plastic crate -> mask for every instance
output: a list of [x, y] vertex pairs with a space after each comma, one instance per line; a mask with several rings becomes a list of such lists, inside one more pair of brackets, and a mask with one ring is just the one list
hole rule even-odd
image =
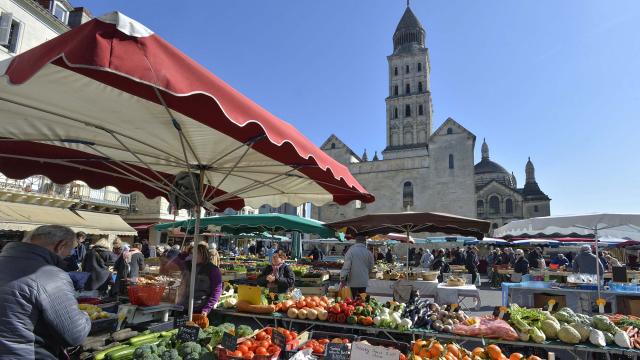
[[130, 303], [134, 305], [143, 306], [154, 306], [159, 305], [163, 294], [165, 290], [165, 286], [147, 285], [133, 285], [128, 287], [128, 294]]
[[[217, 346], [215, 350], [216, 350], [218, 360], [245, 360], [241, 357], [232, 357], [227, 354], [227, 349], [225, 349], [221, 346]], [[253, 360], [277, 360], [279, 357], [281, 352], [279, 348], [274, 354], [270, 355], [254, 355]]]
[[92, 335], [102, 333], [110, 333], [114, 331], [117, 325], [118, 319], [117, 315], [111, 313], [109, 318], [95, 320], [91, 322], [91, 327], [89, 335]]
[[[313, 339], [317, 340], [322, 339], [327, 339], [331, 340], [335, 338], [344, 338], [348, 339], [352, 343], [357, 340], [357, 336], [355, 335], [340, 333], [329, 332], [317, 331], [311, 331], [309, 334], [309, 339]], [[288, 350], [284, 352], [284, 357], [282, 358], [288, 359], [295, 355], [299, 350], [305, 343], [300, 343], [295, 348]], [[314, 353], [313, 355], [321, 360], [325, 355], [319, 355]]]
[[409, 344], [404, 342], [399, 342], [392, 340], [383, 339], [372, 337], [361, 336], [356, 339], [357, 342], [364, 341], [374, 346], [381, 346], [389, 348], [389, 347], [394, 348], [398, 350], [404, 354], [408, 354], [411, 348]]

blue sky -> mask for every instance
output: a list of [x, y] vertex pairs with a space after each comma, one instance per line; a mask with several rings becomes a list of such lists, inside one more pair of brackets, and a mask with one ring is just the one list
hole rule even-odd
[[[640, 140], [640, 2], [635, 0], [522, 0], [516, 1], [438, 0], [413, 0], [410, 5], [426, 29], [432, 70], [431, 85], [434, 109], [433, 131], [449, 116], [477, 135], [476, 162], [480, 160], [480, 144], [486, 136], [492, 159], [516, 174], [519, 184], [523, 184], [526, 159], [531, 156], [540, 186], [552, 199], [552, 214], [604, 211], [617, 212], [640, 212]], [[141, 0], [77, 1], [72, 4], [89, 8], [95, 16], [116, 9], [140, 21], [259, 104], [295, 126], [319, 146], [333, 132], [343, 139], [356, 153], [380, 151], [385, 147], [385, 104], [388, 88], [386, 56], [391, 53], [393, 32], [405, 8], [405, 0], [325, 0], [319, 1], [283, 0], [183, 1], [176, 4]]]

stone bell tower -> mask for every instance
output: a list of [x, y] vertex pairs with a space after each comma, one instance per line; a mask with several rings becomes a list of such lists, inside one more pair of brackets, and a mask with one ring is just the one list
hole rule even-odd
[[387, 57], [389, 66], [389, 95], [386, 99], [387, 139], [387, 146], [383, 153], [385, 159], [427, 155], [427, 145], [431, 133], [432, 119], [432, 103], [430, 91], [430, 67], [428, 50], [425, 46], [426, 33], [420, 22], [416, 17], [408, 5], [393, 35], [393, 53]]

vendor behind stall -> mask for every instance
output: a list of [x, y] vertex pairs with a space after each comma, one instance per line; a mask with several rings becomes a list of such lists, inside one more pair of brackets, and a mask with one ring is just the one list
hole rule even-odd
[[573, 262], [573, 272], [575, 273], [596, 274], [597, 270], [596, 266], [600, 267], [599, 268], [600, 274], [604, 274], [604, 266], [592, 252], [590, 245], [583, 245], [579, 254], [575, 258]]
[[[197, 244], [197, 257], [196, 274], [194, 292], [194, 298], [193, 313], [196, 314], [200, 313], [206, 316], [215, 306], [219, 300], [223, 290], [223, 285], [222, 276], [219, 268], [212, 263], [208, 246], [203, 244]], [[185, 308], [186, 312], [189, 295], [192, 264], [192, 259], [188, 258], [186, 262], [182, 275], [180, 302]]]
[[431, 270], [439, 272], [438, 278], [438, 282], [443, 282], [443, 273], [450, 273], [450, 267], [448, 263], [445, 258], [445, 254], [446, 254], [444, 249], [439, 249], [434, 260], [431, 265]]
[[281, 253], [274, 253], [271, 257], [271, 265], [266, 266], [258, 277], [257, 282], [258, 285], [269, 288], [272, 291], [279, 293], [286, 293], [290, 288], [294, 286], [295, 278], [294, 272], [290, 268], [284, 261], [285, 259]]
[[522, 276], [529, 274], [529, 263], [525, 256], [523, 249], [517, 249], [515, 252], [515, 257], [516, 259], [514, 265], [514, 272], [511, 277], [512, 282], [519, 282], [522, 280]]

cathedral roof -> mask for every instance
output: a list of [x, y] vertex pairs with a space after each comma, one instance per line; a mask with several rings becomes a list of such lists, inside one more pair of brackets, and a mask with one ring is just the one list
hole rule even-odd
[[422, 25], [418, 19], [412, 11], [408, 5], [401, 19], [396, 28], [395, 33], [397, 33], [403, 30], [412, 30], [417, 28], [419, 29], [423, 29]]
[[485, 140], [483, 138], [483, 143], [481, 147], [482, 156], [482, 160], [474, 166], [474, 171], [476, 175], [480, 174], [497, 173], [504, 174], [510, 176], [506, 169], [497, 163], [490, 160], [489, 153], [489, 148]]
[[408, 5], [397, 26], [393, 36], [394, 51], [394, 55], [406, 53], [412, 53], [425, 48], [425, 31], [421, 24]]

